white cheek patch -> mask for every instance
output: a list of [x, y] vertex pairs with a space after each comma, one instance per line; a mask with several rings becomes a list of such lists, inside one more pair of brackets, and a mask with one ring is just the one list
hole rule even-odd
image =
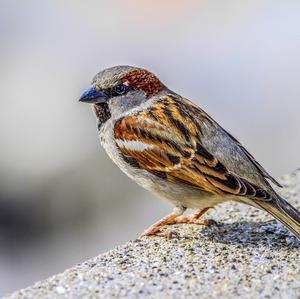
[[134, 140], [126, 140], [116, 139], [116, 142], [119, 147], [127, 148], [127, 149], [135, 151], [142, 151], [153, 148], [153, 146], [152, 145], [146, 144], [142, 142]]

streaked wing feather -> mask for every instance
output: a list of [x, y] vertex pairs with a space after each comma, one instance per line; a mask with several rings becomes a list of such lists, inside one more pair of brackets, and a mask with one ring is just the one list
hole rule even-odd
[[204, 127], [200, 124], [203, 117], [201, 109], [195, 116], [198, 107], [187, 101], [180, 104], [172, 97], [165, 96], [146, 109], [124, 117], [117, 121], [114, 128], [114, 135], [116, 143], [124, 156], [134, 159], [136, 165], [141, 168], [155, 175], [173, 182], [186, 184], [192, 187], [225, 196], [231, 195], [246, 196], [266, 200], [270, 199], [271, 195], [260, 186], [238, 175], [232, 171], [213, 154], [205, 148], [202, 142]]
[[[253, 183], [258, 185], [263, 188], [272, 189], [268, 182], [264, 179], [268, 179], [277, 186], [281, 187], [280, 183], [272, 177], [244, 147], [238, 140], [220, 126], [216, 121], [200, 108], [188, 100], [175, 95], [170, 94], [170, 96], [180, 110], [194, 119], [198, 129], [201, 133], [201, 139], [202, 145], [223, 163], [229, 171], [233, 172], [238, 176], [242, 177], [248, 174], [247, 179]], [[229, 150], [225, 153], [225, 157], [230, 158], [226, 160], [223, 155], [225, 149]]]

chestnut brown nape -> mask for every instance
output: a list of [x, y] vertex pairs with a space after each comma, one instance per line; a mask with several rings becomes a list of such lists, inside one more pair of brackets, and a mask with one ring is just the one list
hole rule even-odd
[[129, 72], [122, 78], [123, 80], [128, 82], [128, 86], [132, 88], [139, 89], [143, 90], [146, 93], [147, 97], [150, 97], [162, 90], [165, 87], [157, 77], [152, 73], [146, 70], [142, 69], [136, 69], [134, 70]]

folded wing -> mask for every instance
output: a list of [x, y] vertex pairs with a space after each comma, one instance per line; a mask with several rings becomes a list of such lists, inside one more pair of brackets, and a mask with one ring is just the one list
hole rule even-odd
[[[226, 159], [220, 159], [218, 147], [215, 152], [207, 145], [208, 141], [204, 137], [204, 131], [209, 129], [209, 122], [214, 122], [202, 110], [190, 102], [183, 99], [179, 102], [177, 98], [170, 95], [163, 97], [150, 107], [146, 109], [124, 117], [117, 121], [114, 128], [115, 141], [123, 157], [134, 166], [145, 170], [168, 181], [185, 184], [191, 187], [200, 189], [224, 196], [230, 196], [234, 195], [251, 197], [264, 200], [270, 200], [272, 196], [268, 189], [268, 182], [256, 184], [252, 177], [239, 175], [240, 170], [232, 171], [232, 161], [226, 164]], [[261, 178], [265, 180], [254, 162], [245, 154], [246, 164], [250, 163]]]

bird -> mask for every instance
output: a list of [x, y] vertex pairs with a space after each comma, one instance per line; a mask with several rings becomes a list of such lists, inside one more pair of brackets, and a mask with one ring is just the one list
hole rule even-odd
[[[213, 220], [200, 218], [204, 213], [217, 205], [226, 201], [235, 201], [261, 209], [267, 212], [282, 223], [300, 240], [300, 212], [278, 194], [272, 184], [282, 187], [257, 161], [240, 142], [224, 129], [208, 114], [196, 104], [174, 92], [161, 82], [155, 74], [143, 68], [123, 65], [108, 68], [101, 71], [94, 76], [90, 85], [79, 98], [80, 102], [92, 104], [97, 121], [98, 131], [101, 145], [114, 163], [129, 177], [138, 184], [155, 195], [171, 202], [174, 206], [173, 212], [153, 224], [143, 232], [141, 236], [167, 236], [164, 226], [169, 224], [180, 223], [192, 223], [206, 226], [214, 223]], [[188, 209], [193, 209], [192, 213], [188, 215], [183, 213]]]

